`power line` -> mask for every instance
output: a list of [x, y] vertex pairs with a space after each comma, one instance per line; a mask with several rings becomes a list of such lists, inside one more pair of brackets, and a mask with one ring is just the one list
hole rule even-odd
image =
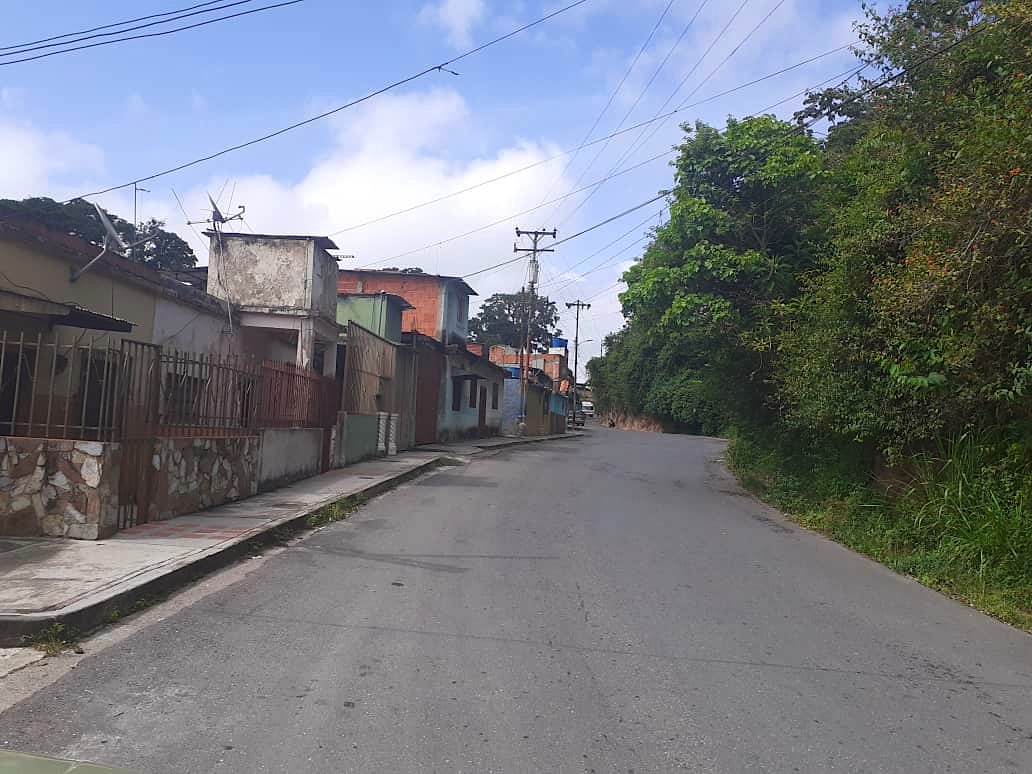
[[[696, 86], [685, 98], [678, 107], [680, 108], [698, 92], [752, 37], [773, 15], [784, 4], [785, 0], [779, 0], [708, 74]], [[651, 131], [647, 133], [644, 128], [637, 139], [632, 142], [618, 164], [622, 163], [627, 159], [637, 150], [648, 143], [658, 132], [663, 127], [660, 122], [651, 127]], [[684, 80], [677, 90], [683, 86]]]
[[[657, 112], [661, 112], [667, 106], [728, 31], [750, 0], [743, 0], [738, 7], [693, 66], [685, 75], [661, 106]], [[720, 63], [700, 85], [704, 85], [720, 68], [759, 28], [786, 0], [779, 0], [772, 10], [759, 22], [733, 50], [731, 54]], [[640, 145], [642, 138], [647, 130], [643, 128], [639, 134], [628, 146], [609, 171], [616, 171]], [[595, 195], [602, 186], [600, 185], [593, 190], [564, 218], [563, 223], [568, 222]], [[663, 124], [656, 124], [653, 133], [660, 128]]]
[[286, 0], [282, 2], [240, 12], [163, 31], [139, 34], [108, 41], [102, 41], [21, 58], [0, 62], [0, 66], [8, 66], [81, 50], [136, 40], [164, 36], [248, 15], [304, 2], [304, 0]]
[[[514, 216], [511, 216], [487, 225], [488, 226], [483, 226], [471, 232], [468, 232], [455, 237], [450, 237], [449, 241], [457, 238], [461, 238], [464, 236], [470, 235], [470, 233], [476, 233], [477, 231], [481, 231], [492, 226], [495, 226], [506, 222], [507, 221], [525, 214], [526, 213], [521, 213]], [[495, 269], [504, 267], [514, 262], [511, 260], [507, 260], [492, 265], [482, 269], [479, 269], [470, 275], [466, 275], [466, 277], [474, 277]], [[595, 229], [611, 221], [605, 221], [602, 223], [594, 226], [584, 231], [582, 231], [566, 239], [560, 241], [565, 241], [576, 237]], [[623, 170], [615, 172], [613, 175], [614, 176], [620, 175], [637, 168], [642, 165], [640, 163], [633, 166]], [[779, 137], [778, 139], [782, 139], [795, 133], [796, 129], [794, 128], [792, 131]], [[661, 198], [662, 198], [667, 194], [663, 194], [658, 197], [651, 199], [644, 204], [648, 204]], [[832, 50], [832, 52], [828, 52], [823, 56], [826, 56], [831, 53], [835, 51], [842, 51], [842, 45], [838, 48], [840, 49]], [[420, 248], [411, 252], [419, 252], [428, 248]], [[627, 213], [621, 213], [621, 214], [613, 218], [620, 218]], [[584, 188], [590, 188], [594, 185], [599, 185], [597, 184], [590, 184]], [[554, 247], [561, 243], [556, 243], [548, 247]], [[529, 212], [533, 212], [537, 207], [533, 207], [535, 208], [531, 208]], [[634, 208], [639, 209], [645, 205], [640, 205]], [[601, 265], [591, 270], [593, 270], [603, 267]], [[653, 158], [646, 161], [652, 161], [657, 157], [652, 157]], [[569, 287], [569, 282], [568, 285], [562, 286], [564, 288]], [[898, 76], [903, 73], [898, 73], [895, 77], [900, 77]], [[436, 245], [432, 246], [426, 246], [429, 247], [436, 247]], [[403, 257], [401, 256], [394, 256], [394, 258], [399, 257]], [[404, 255], [408, 255], [412, 253], [408, 253]], [[814, 120], [811, 124], [816, 122]], [[683, 109], [682, 107], [677, 109]], [[576, 192], [570, 192], [575, 194]], [[826, 81], [822, 83], [827, 83]], [[662, 155], [667, 155], [666, 153]], [[392, 260], [391, 258], [387, 260]], [[788, 98], [791, 99], [791, 97]], [[662, 213], [662, 211], [659, 212]], [[619, 241], [619, 239], [616, 240]]]
[[[966, 42], [986, 29], [992, 23], [982, 23], [977, 25], [967, 34], [955, 40], [951, 43], [931, 53], [908, 67], [901, 69], [897, 72], [888, 75], [840, 103], [837, 108], [854, 103], [876, 91], [889, 83], [911, 73], [918, 68]], [[807, 130], [820, 119], [828, 117], [833, 109], [829, 109], [818, 114], [804, 124], [798, 127], [793, 127], [788, 131], [773, 139], [767, 150], [773, 150], [773, 144]], [[619, 285], [620, 280], [589, 298], [594, 298]], [[559, 243], [553, 243], [552, 248]], [[651, 203], [654, 199], [644, 204]]]
[[[659, 212], [651, 214], [645, 219], [629, 229], [606, 245], [577, 262], [563, 269], [563, 271], [567, 272], [571, 271], [591, 259], [604, 252], [635, 231], [648, 223], [655, 217], [662, 214], [663, 208]], [[553, 284], [551, 281], [543, 284]], [[567, 286], [564, 283], [563, 287]]]
[[[549, 201], [485, 224], [461, 234], [454, 235], [438, 241], [383, 258], [377, 259], [367, 264], [367, 267], [373, 267], [397, 260], [419, 252], [439, 247], [445, 244], [474, 235], [488, 229], [511, 221], [549, 205], [556, 203], [586, 190], [597, 183], [592, 183], [579, 190], [564, 194]], [[617, 175], [627, 174], [639, 168], [662, 158], [672, 155], [676, 151], [670, 150], [657, 155], [618, 172]]]
[[101, 30], [108, 29], [160, 17], [167, 16], [207, 6], [219, 4], [225, 0], [208, 0], [208, 1], [191, 6], [170, 11], [143, 16], [118, 22], [111, 23], [79, 31], [62, 34], [14, 45], [0, 46], [0, 52], [16, 48], [21, 48], [64, 38], [87, 34]]
[[610, 265], [622, 255], [649, 237], [649, 234], [644, 234], [598, 264], [582, 273], [579, 277], [572, 279], [565, 284], [561, 286], [560, 290], [563, 290], [582, 281], [588, 276]]
[[622, 280], [618, 280], [618, 281], [598, 292], [588, 297], [588, 300], [592, 300], [602, 295], [610, 290], [615, 288], [622, 284]]
[[[588, 147], [602, 143], [619, 136], [666, 119], [680, 112], [708, 103], [758, 84], [845, 50], [855, 43], [849, 43], [826, 51], [801, 61], [712, 95], [692, 103], [597, 138], [575, 148], [568, 149], [494, 177], [457, 190], [329, 233], [331, 237], [370, 226], [450, 199], [543, 165]], [[804, 93], [817, 86], [812, 86], [800, 93]], [[787, 101], [798, 95], [794, 95], [781, 101]]]
[[[212, 13], [251, 2], [256, 0], [235, 0], [224, 5], [196, 10], [176, 16], [171, 12], [167, 14], [158, 14], [153, 16], [172, 16], [170, 18], [130, 27], [126, 27], [112, 32], [102, 32], [90, 35], [86, 35], [59, 42], [36, 41], [42, 45], [27, 44], [4, 47], [0, 51], [9, 51], [9, 53], [0, 53], [0, 56], [14, 56], [38, 50], [68, 45], [88, 40], [104, 37], [120, 36], [133, 31], [170, 23], [177, 20], [207, 13]], [[202, 5], [210, 6], [214, 4], [209, 2]], [[217, 2], [224, 2], [227, 0], [217, 0]]]
[[254, 139], [231, 146], [204, 156], [155, 173], [100, 190], [75, 197], [77, 199], [100, 195], [132, 185], [165, 176], [277, 137], [299, 128], [316, 122], [435, 72], [443, 71], [446, 67], [511, 38], [588, 2], [588, 0], [576, 0], [565, 6], [473, 48], [455, 57], [389, 84], [352, 101]]
[[[679, 36], [668, 50], [665, 56], [641, 90], [634, 101], [624, 114], [617, 126], [619, 130], [637, 107], [639, 103], [667, 63], [674, 52], [680, 45], [709, 0], [703, 0], [682, 30]], [[607, 141], [596, 153], [574, 182], [572, 187], [577, 187], [607, 148], [609, 143]], [[553, 218], [558, 215], [558, 210], [553, 214]]]
[[548, 198], [555, 186], [563, 177], [575, 161], [608, 110], [621, 90], [624, 84], [655, 35], [671, 8], [675, 0], [669, 0], [662, 12], [615, 88], [610, 95], [606, 103], [583, 138], [580, 144], [566, 163], [560, 173], [547, 190], [541, 201]]
[[[469, 235], [486, 229], [500, 224], [519, 216], [538, 208], [531, 208], [531, 210], [525, 211], [521, 213], [517, 213], [516, 215], [510, 216], [508, 218], [504, 218], [474, 230], [474, 231], [454, 237], [452, 237], [444, 241], [453, 241], [456, 239], [462, 238]], [[815, 60], [831, 54], [842, 50], [852, 44], [846, 44], [848, 45], [838, 47], [829, 51], [828, 51], [804, 61], [804, 62], [791, 66], [787, 68], [783, 68], [783, 72], [785, 70], [792, 69], [803, 64], [811, 62]], [[479, 270], [470, 275], [465, 276], [475, 276], [492, 271], [496, 269], [504, 267], [514, 262], [511, 260], [507, 260]], [[379, 261], [378, 263], [383, 263], [390, 260], [393, 260], [399, 257], [403, 257], [410, 254], [426, 249], [436, 246], [441, 243], [436, 243], [432, 245], [428, 245], [406, 253], [393, 256], [391, 258]], [[632, 170], [640, 166], [640, 162], [638, 165], [635, 165], [625, 170], [620, 171], [615, 173], [615, 175], [623, 174]], [[789, 133], [782, 136], [776, 139], [780, 140], [795, 133], [797, 129], [793, 128]], [[755, 79], [757, 83], [761, 80], [765, 80], [769, 76], [765, 76], [759, 79]], [[902, 72], [891, 77], [894, 78], [898, 77], [904, 73]], [[590, 184], [584, 188], [590, 188], [598, 183], [594, 184]], [[685, 109], [690, 106], [684, 106], [676, 110], [679, 110]], [[647, 204], [658, 199], [652, 199], [645, 203]], [[916, 67], [928, 59], [926, 59], [914, 66]], [[649, 121], [647, 122], [643, 122], [643, 125], [653, 122]], [[645, 161], [650, 161], [655, 159], [657, 157], [653, 157], [653, 158]], [[944, 50], [939, 53], [945, 53], [945, 48]], [[847, 102], [842, 104], [848, 104], [848, 100]], [[816, 122], [814, 120], [811, 124]], [[599, 226], [593, 227], [593, 228], [597, 228]], [[859, 98], [859, 94], [856, 98]], [[576, 192], [570, 192], [575, 194]], [[598, 225], [604, 225], [604, 223]], [[586, 233], [585, 231], [580, 233]], [[579, 236], [580, 234], [574, 235]], [[666, 155], [665, 153], [661, 155]], [[558, 198], [563, 198], [562, 196]], [[641, 208], [639, 207], [634, 209]], [[780, 73], [781, 71], [777, 71]], [[828, 81], [824, 81], [823, 83]], [[594, 230], [590, 229], [588, 230]]]
[[793, 94], [756, 111], [755, 115], [761, 115], [787, 102], [810, 93], [816, 88], [824, 86], [833, 81], [843, 78], [838, 85], [844, 85], [854, 77], [870, 66], [869, 64], [864, 64], [858, 67], [854, 67], [836, 74], [819, 83]]
[[[665, 191], [657, 196], [621, 212], [570, 236], [552, 243], [547, 247], [552, 248], [569, 242], [631, 213], [641, 209], [646, 206], [667, 196], [669, 192]], [[479, 275], [500, 267], [513, 263], [521, 258], [511, 259], [464, 275], [464, 279]]]

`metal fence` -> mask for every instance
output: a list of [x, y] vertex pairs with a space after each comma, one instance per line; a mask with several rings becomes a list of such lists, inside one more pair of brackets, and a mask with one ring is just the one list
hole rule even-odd
[[340, 386], [332, 379], [287, 363], [261, 362], [243, 355], [189, 353], [126, 340], [114, 345], [105, 337], [81, 337], [73, 343], [45, 342], [43, 333], [14, 335], [0, 329], [0, 435], [98, 441], [139, 440], [155, 437], [223, 437], [255, 435], [261, 427], [324, 427], [332, 424], [340, 403]]
[[395, 393], [394, 388], [396, 365], [396, 345], [378, 336], [353, 322], [349, 322], [346, 348], [344, 390], [342, 409], [352, 414], [374, 415], [382, 411], [388, 412], [395, 411]]
[[253, 435], [257, 429], [256, 416], [257, 400], [262, 370], [253, 358], [231, 354], [196, 354], [173, 350], [161, 352], [158, 362], [158, 381], [160, 396], [158, 403], [157, 434], [164, 437], [197, 437]]
[[124, 392], [127, 362], [121, 348], [112, 345], [104, 338], [89, 337], [69, 344], [45, 341], [42, 333], [27, 336], [23, 331], [16, 336], [0, 330], [0, 435], [108, 441], [116, 437], [120, 415], [120, 399]]
[[261, 364], [261, 383], [258, 412], [258, 424], [263, 427], [326, 427], [333, 423], [340, 401], [340, 391], [338, 383], [333, 379], [287, 363], [266, 361]]

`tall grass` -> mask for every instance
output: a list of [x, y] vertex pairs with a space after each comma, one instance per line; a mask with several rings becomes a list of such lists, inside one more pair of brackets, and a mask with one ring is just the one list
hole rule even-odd
[[957, 570], [973, 574], [983, 584], [992, 579], [1032, 582], [1032, 468], [1019, 445], [1012, 445], [1003, 451], [992, 436], [965, 434], [940, 447], [937, 453], [919, 456], [914, 461], [915, 473], [912, 484], [897, 505], [902, 515], [911, 521], [913, 540], [920, 546], [938, 551], [946, 562]]
[[744, 484], [807, 526], [822, 531], [837, 540], [931, 586], [961, 598], [1009, 622], [1032, 630], [1032, 448], [1026, 443], [988, 432], [965, 434], [942, 443], [935, 451], [916, 455], [907, 460], [905, 483], [887, 489], [874, 483], [861, 450], [804, 439], [752, 432], [735, 434], [728, 459]]

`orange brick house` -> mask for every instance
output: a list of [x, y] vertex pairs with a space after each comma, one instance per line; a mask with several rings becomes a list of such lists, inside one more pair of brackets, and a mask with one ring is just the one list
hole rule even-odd
[[465, 345], [468, 333], [469, 298], [478, 294], [460, 277], [391, 270], [353, 270], [345, 269], [338, 272], [338, 294], [389, 293], [403, 297], [413, 308], [404, 312], [402, 318], [402, 329], [405, 333], [414, 331], [433, 338], [446, 345]]
[[455, 439], [495, 435], [500, 432], [502, 416], [501, 400], [506, 371], [467, 347], [469, 298], [478, 294], [460, 277], [428, 274], [416, 271], [344, 269], [338, 272], [338, 297], [356, 294], [387, 293], [402, 297], [412, 308], [402, 312], [402, 342], [411, 345], [416, 357], [415, 414], [415, 440], [417, 444], [451, 441]]

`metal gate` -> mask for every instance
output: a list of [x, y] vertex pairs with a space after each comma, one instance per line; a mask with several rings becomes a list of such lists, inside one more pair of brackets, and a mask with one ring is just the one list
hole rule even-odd
[[123, 340], [121, 357], [122, 411], [119, 437], [122, 445], [122, 456], [119, 480], [118, 513], [118, 528], [123, 529], [149, 522], [154, 498], [154, 468], [152, 462], [159, 410], [161, 346]]
[[416, 379], [415, 444], [433, 444], [437, 442], [437, 423], [438, 407], [444, 362], [444, 355], [432, 349], [421, 347], [417, 350]]

